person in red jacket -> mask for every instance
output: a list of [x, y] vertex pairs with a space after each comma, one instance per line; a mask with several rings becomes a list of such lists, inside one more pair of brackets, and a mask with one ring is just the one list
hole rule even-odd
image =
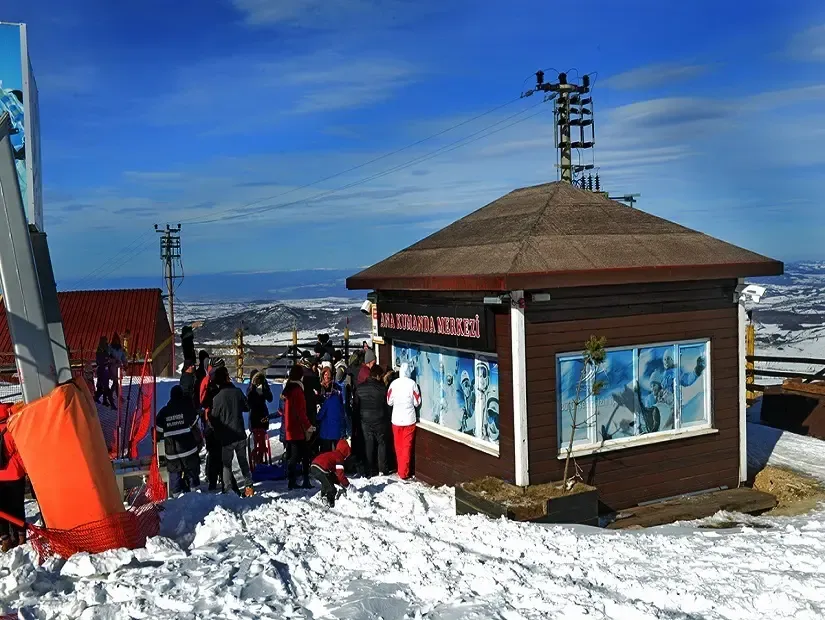
[[336, 484], [345, 489], [349, 487], [349, 482], [345, 474], [344, 463], [351, 453], [349, 442], [345, 439], [341, 439], [334, 450], [319, 454], [312, 462], [310, 469], [310, 476], [321, 484], [320, 492], [328, 506], [333, 507], [337, 496]]
[[307, 489], [312, 488], [309, 478], [309, 467], [310, 463], [309, 440], [315, 429], [308, 418], [306, 408], [306, 402], [302, 380], [304, 372], [301, 366], [296, 365], [290, 368], [288, 379], [281, 394], [284, 432], [287, 462], [288, 489], [298, 489], [296, 482], [296, 471], [298, 462], [302, 462], [303, 483], [301, 487]]
[[[11, 415], [12, 405], [0, 402], [0, 440], [2, 444], [0, 462], [0, 510], [25, 522], [25, 471], [22, 460], [7, 426], [9, 416]], [[0, 518], [0, 551], [5, 552], [16, 546], [25, 544], [25, 529]]]

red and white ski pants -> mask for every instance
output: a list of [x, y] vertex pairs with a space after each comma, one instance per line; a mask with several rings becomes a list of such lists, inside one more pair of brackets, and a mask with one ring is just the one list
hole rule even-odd
[[416, 425], [401, 426], [392, 425], [395, 452], [396, 454], [398, 474], [401, 479], [406, 479], [410, 477], [410, 468]]

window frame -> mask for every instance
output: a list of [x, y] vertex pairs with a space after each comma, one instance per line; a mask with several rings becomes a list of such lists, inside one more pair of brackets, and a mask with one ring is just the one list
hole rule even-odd
[[[705, 422], [685, 427], [681, 427], [681, 383], [677, 381], [674, 395], [673, 428], [659, 431], [606, 440], [598, 438], [598, 421], [596, 417], [596, 409], [592, 395], [587, 400], [587, 443], [574, 443], [570, 452], [571, 456], [581, 456], [617, 450], [636, 446], [663, 442], [688, 437], [719, 433], [714, 426], [715, 422], [711, 357], [712, 353], [712, 338], [697, 338], [604, 348], [607, 354], [618, 351], [633, 351], [633, 366], [632, 373], [634, 384], [639, 382], [639, 351], [646, 349], [671, 347], [675, 349], [675, 368], [681, 368], [681, 347], [704, 345], [706, 365], [702, 378], [704, 385], [704, 406], [707, 413]], [[556, 390], [556, 414], [558, 459], [567, 459], [569, 437], [563, 440], [563, 407], [560, 370], [562, 361], [582, 360], [582, 352], [568, 352], [555, 354]], [[590, 373], [587, 386], [592, 386], [596, 375]]]
[[[473, 435], [462, 433], [441, 424], [426, 420], [419, 418], [416, 424], [419, 428], [448, 439], [465, 445], [473, 449], [496, 457], [500, 457], [501, 429], [501, 397], [500, 382], [497, 386], [497, 393], [499, 397], [499, 438], [497, 443], [477, 438]], [[391, 349], [392, 360], [391, 365], [395, 368], [396, 352], [397, 346], [409, 348], [414, 347], [419, 349], [423, 347], [458, 353], [471, 354], [474, 358], [479, 356], [495, 362], [500, 372], [499, 358], [497, 353], [491, 353], [466, 349], [454, 348], [437, 345], [393, 339]]]

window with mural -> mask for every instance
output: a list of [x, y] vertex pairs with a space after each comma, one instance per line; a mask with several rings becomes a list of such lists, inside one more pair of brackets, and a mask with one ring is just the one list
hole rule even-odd
[[707, 428], [711, 423], [711, 401], [709, 355], [710, 342], [706, 340], [608, 349], [604, 363], [582, 374], [584, 364], [580, 353], [557, 355], [557, 395], [560, 452], [566, 451], [572, 435], [574, 448], [594, 447], [624, 439], [684, 429]]
[[410, 365], [413, 379], [419, 384], [422, 398], [420, 420], [426, 424], [434, 424], [459, 434], [497, 445], [499, 436], [498, 364], [495, 356], [426, 345], [397, 342], [393, 346], [393, 362], [395, 369], [405, 362]]

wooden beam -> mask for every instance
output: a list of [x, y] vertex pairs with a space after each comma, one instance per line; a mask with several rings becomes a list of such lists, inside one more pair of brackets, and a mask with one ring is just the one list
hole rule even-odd
[[621, 511], [617, 516], [616, 520], [608, 525], [608, 529], [621, 529], [657, 526], [678, 521], [699, 519], [711, 516], [720, 510], [750, 514], [760, 514], [776, 507], [777, 501], [773, 495], [745, 487], [740, 488], [693, 495], [629, 509]]

